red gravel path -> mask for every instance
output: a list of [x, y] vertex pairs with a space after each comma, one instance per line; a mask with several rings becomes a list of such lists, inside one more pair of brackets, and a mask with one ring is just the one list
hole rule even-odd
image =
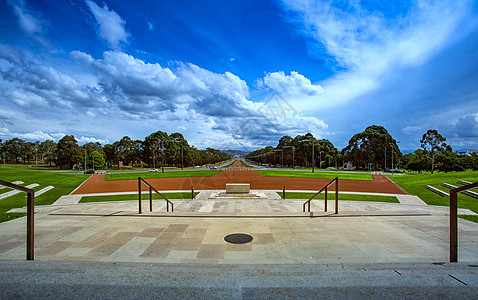
[[[218, 189], [222, 190], [226, 188], [226, 183], [249, 183], [251, 188], [255, 190], [281, 190], [285, 186], [287, 190], [306, 190], [317, 191], [330, 181], [330, 179], [307, 178], [285, 177], [268, 177], [260, 175], [253, 171], [227, 171], [225, 170], [214, 176], [208, 177], [193, 177], [169, 178], [147, 179], [147, 182], [159, 190], [190, 190], [192, 185], [195, 190], [214, 190]], [[373, 175], [373, 181], [347, 180], [339, 180], [339, 191], [360, 192], [386, 193], [397, 194], [405, 194], [402, 190], [384, 175]], [[138, 184], [137, 180], [127, 180], [105, 181], [105, 175], [94, 175], [73, 193], [75, 194], [104, 193], [111, 192], [132, 192], [138, 190]]]

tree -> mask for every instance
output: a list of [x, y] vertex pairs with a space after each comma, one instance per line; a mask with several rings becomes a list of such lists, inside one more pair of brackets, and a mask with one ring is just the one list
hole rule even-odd
[[79, 147], [77, 142], [73, 135], [66, 135], [58, 142], [57, 151], [56, 150], [57, 158], [57, 165], [61, 167], [65, 167], [71, 169], [73, 165], [80, 161], [81, 157], [81, 148]]
[[41, 143], [38, 149], [39, 153], [43, 156], [43, 160], [51, 166], [54, 161], [55, 163], [56, 159], [56, 154], [57, 144], [52, 140], [48, 140]]
[[431, 173], [433, 174], [435, 163], [436, 157], [441, 154], [440, 150], [444, 150], [446, 146], [445, 140], [447, 139], [442, 136], [435, 130], [430, 129], [423, 135], [421, 141], [420, 139], [421, 146], [424, 150], [428, 151], [428, 156], [431, 161]]
[[403, 156], [404, 163], [404, 167], [407, 169], [417, 171], [420, 173], [425, 170], [428, 169], [429, 165], [429, 161], [426, 156], [426, 151], [425, 151], [421, 149], [417, 149], [414, 153], [409, 153]]
[[99, 152], [95, 150], [89, 156], [88, 160], [90, 163], [91, 165], [91, 162], [94, 162], [94, 169], [99, 169], [104, 167], [105, 165], [105, 160], [103, 155]]
[[9, 158], [13, 158], [15, 159], [15, 163], [18, 163], [19, 158], [24, 154], [25, 143], [26, 142], [21, 139], [17, 138], [12, 138], [14, 139], [9, 140], [4, 143], [4, 150]]
[[401, 157], [401, 153], [396, 142], [384, 127], [375, 125], [373, 125], [366, 128], [363, 132], [355, 134], [350, 140], [348, 146], [342, 150], [342, 152], [346, 160], [353, 161], [356, 167], [367, 169], [368, 163], [373, 163], [376, 169], [385, 169], [385, 165], [392, 159], [392, 152], [397, 162]]

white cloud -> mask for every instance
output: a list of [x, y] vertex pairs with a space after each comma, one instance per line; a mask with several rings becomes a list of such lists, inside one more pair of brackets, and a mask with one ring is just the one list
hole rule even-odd
[[402, 132], [406, 134], [415, 134], [420, 132], [424, 130], [420, 127], [416, 126], [407, 126], [402, 128]]
[[152, 22], [148, 21], [147, 24], [148, 28], [150, 31], [154, 30], [154, 26]]
[[128, 38], [130, 34], [126, 31], [124, 27], [126, 22], [113, 10], [109, 10], [108, 6], [104, 2], [103, 7], [99, 7], [95, 2], [91, 1], [86, 1], [86, 3], [90, 9], [95, 18], [97, 22], [99, 27], [98, 31], [98, 35], [105, 40], [106, 40], [109, 46], [114, 49], [119, 49], [121, 42], [128, 43]]
[[[16, 136], [42, 140], [49, 139], [57, 140], [61, 138], [45, 132], [56, 131], [75, 135], [80, 143], [91, 142], [107, 143], [128, 135], [139, 140], [153, 132], [162, 130], [170, 133], [180, 131], [197, 147], [222, 147], [225, 142], [243, 147], [255, 147], [275, 143], [285, 134], [293, 135], [311, 132], [318, 137], [326, 135], [327, 124], [317, 118], [299, 116], [295, 110], [293, 114], [280, 114], [272, 118], [264, 115], [263, 105], [272, 106], [270, 99], [263, 103], [250, 101], [248, 83], [230, 72], [216, 73], [192, 64], [177, 63], [172, 67], [164, 67], [156, 63], [147, 63], [131, 55], [117, 51], [107, 51], [98, 60], [85, 52], [75, 51], [70, 53], [73, 59], [70, 65], [64, 65], [61, 72], [44, 61], [23, 58], [21, 65], [12, 58], [0, 70], [0, 100], [8, 118], [4, 120], [4, 126], [14, 126], [18, 132], [5, 134], [11, 137]], [[314, 88], [306, 78], [298, 74], [289, 76], [298, 82], [301, 89], [305, 87]], [[255, 124], [246, 132], [242, 129], [251, 124]], [[80, 66], [82, 74], [76, 73]]]
[[405, 14], [392, 18], [386, 18], [381, 14], [368, 11], [359, 4], [354, 2], [342, 9], [332, 3], [324, 1], [303, 0], [299, 1], [284, 0], [284, 6], [295, 13], [290, 22], [299, 22], [303, 28], [302, 33], [315, 39], [317, 43], [309, 47], [324, 47], [328, 53], [344, 70], [327, 80], [321, 83], [324, 93], [317, 97], [309, 99], [303, 104], [309, 108], [331, 106], [346, 102], [355, 98], [380, 86], [381, 81], [384, 76], [392, 74], [401, 68], [420, 65], [432, 57], [438, 50], [442, 48], [467, 12], [470, 1], [466, 0], [450, 2], [445, 0], [439, 1], [421, 1], [413, 2]]
[[91, 143], [95, 143], [97, 142], [103, 145], [110, 143], [108, 139], [101, 139], [92, 137], [88, 137], [82, 136], [79, 138], [74, 137], [78, 142], [80, 144]]
[[17, 1], [11, 1], [7, 1], [8, 5], [12, 6], [15, 14], [18, 18], [18, 21], [21, 29], [26, 33], [30, 35], [34, 35], [42, 33], [43, 30], [41, 24], [42, 22], [38, 16], [35, 16], [35, 12], [26, 8], [25, 1], [21, 0]]
[[22, 140], [29, 141], [40, 141], [53, 140], [57, 142], [57, 141], [67, 134], [61, 133], [48, 133], [41, 131], [37, 130], [32, 132], [12, 132], [6, 127], [0, 127], [0, 138], [5, 141], [10, 139], [17, 138], [24, 139]]
[[323, 89], [319, 84], [315, 85], [311, 83], [310, 79], [309, 79], [295, 71], [292, 71], [290, 75], [286, 75], [282, 70], [278, 72], [268, 73], [265, 77], [259, 80], [259, 86], [263, 86], [274, 90], [279, 93], [283, 95], [304, 95], [309, 96], [322, 94]]

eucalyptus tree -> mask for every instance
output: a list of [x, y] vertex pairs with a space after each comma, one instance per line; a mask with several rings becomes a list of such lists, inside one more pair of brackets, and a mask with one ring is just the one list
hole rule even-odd
[[437, 156], [441, 155], [441, 151], [446, 149], [446, 142], [445, 144], [446, 139], [442, 136], [435, 130], [430, 129], [423, 135], [420, 141], [422, 148], [428, 152], [428, 156], [431, 161], [431, 173], [433, 173], [435, 167], [435, 163]]
[[383, 126], [371, 125], [362, 132], [356, 134], [349, 140], [349, 144], [341, 151], [347, 161], [353, 161], [355, 166], [361, 168], [366, 168], [369, 163], [373, 163], [377, 169], [380, 168], [385, 168], [387, 162], [391, 160], [394, 154], [397, 160], [402, 156], [396, 141]]
[[81, 149], [73, 135], [66, 135], [58, 142], [56, 154], [57, 158], [56, 164], [60, 167], [72, 168], [73, 166], [81, 160]]

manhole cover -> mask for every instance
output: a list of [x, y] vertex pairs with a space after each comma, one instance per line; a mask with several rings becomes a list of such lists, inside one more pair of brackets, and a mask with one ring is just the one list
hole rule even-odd
[[226, 236], [225, 236], [224, 240], [227, 242], [235, 244], [242, 244], [250, 242], [254, 239], [253, 238], [251, 235], [245, 234], [230, 234]]

